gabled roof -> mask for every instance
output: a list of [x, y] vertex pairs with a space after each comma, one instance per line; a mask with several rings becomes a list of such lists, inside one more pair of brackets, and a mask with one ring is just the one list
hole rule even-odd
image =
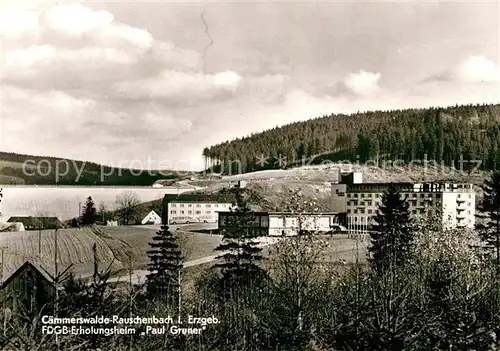
[[160, 218], [162, 217], [160, 216], [155, 212], [157, 211], [152, 210], [143, 218], [145, 219], [151, 216], [152, 215], [156, 216]]
[[142, 219], [141, 224], [145, 224], [149, 221], [154, 220], [152, 221], [158, 220], [162, 220], [162, 217], [159, 215], [153, 210], [152, 210]]
[[42, 267], [35, 263], [28, 260], [15, 271], [2, 283], [1, 287], [2, 289], [10, 284], [10, 282], [14, 279], [20, 274], [27, 269], [32, 269], [42, 276], [49, 284], [54, 284], [53, 278], [49, 275], [49, 273], [42, 268]]
[[56, 217], [44, 217], [22, 216], [17, 217], [10, 217], [7, 222], [11, 223], [14, 222], [21, 222], [26, 227], [38, 227], [42, 225], [45, 228], [49, 227], [52, 228], [64, 228], [63, 223]]

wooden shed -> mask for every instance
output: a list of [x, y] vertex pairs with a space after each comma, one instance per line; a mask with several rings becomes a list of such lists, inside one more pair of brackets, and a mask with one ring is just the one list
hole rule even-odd
[[37, 313], [46, 305], [52, 303], [55, 292], [55, 285], [52, 277], [42, 268], [33, 262], [27, 261], [13, 273], [1, 284], [0, 301], [3, 301], [3, 309], [8, 308], [13, 312], [23, 313], [31, 315]]

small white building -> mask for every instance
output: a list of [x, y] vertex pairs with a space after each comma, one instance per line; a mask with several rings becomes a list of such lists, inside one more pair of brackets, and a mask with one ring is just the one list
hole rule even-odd
[[157, 225], [162, 223], [162, 220], [160, 216], [153, 210], [147, 214], [141, 222], [141, 224], [153, 224]]
[[288, 213], [269, 213], [269, 230], [268, 235], [272, 236], [279, 235], [297, 235], [300, 230], [315, 232], [329, 232], [337, 223], [337, 213], [304, 213], [299, 215]]
[[[227, 212], [219, 212], [219, 230], [222, 235], [225, 231], [237, 230], [243, 228], [250, 229], [260, 236], [271, 236], [296, 235], [301, 231], [305, 231], [315, 233], [328, 233], [344, 228], [338, 224], [338, 213], [307, 213], [297, 214], [282, 212], [251, 212], [247, 213]], [[248, 217], [248, 219], [242, 218], [243, 217]]]
[[106, 224], [108, 226], [118, 226], [118, 221], [112, 221], [108, 220]]

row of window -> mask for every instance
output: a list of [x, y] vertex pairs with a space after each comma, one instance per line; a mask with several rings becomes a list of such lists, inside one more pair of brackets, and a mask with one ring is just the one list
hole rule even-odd
[[[366, 210], [366, 212], [365, 213], [365, 209], [353, 209], [355, 210], [348, 209], [347, 212], [349, 214], [353, 213], [354, 214], [366, 214], [364, 213], [371, 214], [376, 213], [376, 211], [371, 209]], [[418, 213], [423, 214], [425, 211], [425, 209], [414, 209], [410, 211], [412, 214], [416, 214]], [[467, 212], [469, 216], [471, 213], [471, 211], [469, 210]], [[435, 211], [436, 214], [440, 211], [436, 210]]]
[[[363, 214], [367, 213], [368, 214], [376, 213], [376, 211], [371, 209], [366, 210], [366, 213], [365, 210], [366, 209], [355, 209], [351, 211], [351, 209], [349, 209], [348, 208], [347, 213], [359, 214]], [[411, 213], [414, 214], [420, 213], [424, 213], [424, 209], [420, 209], [418, 210], [412, 210]]]
[[[367, 201], [361, 202], [357, 201], [353, 200], [355, 201], [348, 201], [347, 204], [349, 206], [373, 206], [373, 201]], [[417, 200], [409, 200], [408, 203], [412, 206], [424, 206], [429, 203], [428, 201], [418, 202], [417, 204]]]
[[[422, 199], [425, 198], [434, 198], [439, 199], [442, 197], [442, 193], [423, 193], [419, 194], [415, 193], [406, 193], [402, 195], [406, 199], [410, 198], [414, 198], [414, 199], [418, 198], [418, 197]], [[349, 198], [380, 198], [382, 194], [380, 193], [348, 193], [347, 196]], [[466, 194], [457, 194], [458, 199], [463, 197], [461, 196]], [[469, 199], [473, 198], [471, 193], [467, 194]]]
[[[375, 216], [368, 216], [364, 217], [352, 217], [353, 222], [361, 222], [361, 224], [368, 223], [375, 223]], [[352, 224], [352, 221], [351, 222]]]
[[[193, 204], [189, 203], [184, 204], [184, 203], [177, 204], [175, 203], [170, 203], [170, 206], [173, 207], [177, 207], [177, 205], [179, 205], [178, 207], [193, 207]], [[214, 207], [227, 207], [230, 205], [226, 204], [206, 204], [203, 206], [209, 208], [213, 206]], [[202, 207], [202, 204], [195, 204], [196, 206], [194, 207]]]
[[239, 226], [243, 225], [245, 227], [269, 227], [269, 216], [252, 216], [249, 218], [243, 219], [239, 216], [230, 214], [225, 214], [220, 216], [220, 226]]
[[349, 206], [353, 205], [354, 206], [372, 206], [373, 204], [373, 202], [371, 201], [362, 202], [354, 201], [348, 201], [347, 204]]
[[360, 193], [362, 194], [354, 193], [348, 193], [347, 196], [349, 198], [353, 197], [354, 198], [359, 198], [357, 197], [363, 198], [368, 197], [366, 198], [370, 198], [374, 197], [377, 198], [381, 197], [381, 194], [379, 193]]
[[[210, 215], [214, 213], [215, 212], [209, 211], [205, 211], [205, 214]], [[177, 214], [177, 212], [176, 210], [172, 210], [171, 209], [170, 214]], [[202, 214], [202, 211], [194, 211], [194, 214]], [[178, 212], [180, 213], [178, 214], [185, 214], [186, 211], [182, 210]], [[187, 214], [193, 214], [193, 211], [188, 209]]]
[[[353, 210], [349, 209], [348, 208], [347, 213], [352, 213], [356, 214], [358, 213], [363, 214], [365, 213], [365, 209], [355, 209]], [[369, 209], [366, 212], [366, 213], [371, 214], [376, 212], [375, 210]]]

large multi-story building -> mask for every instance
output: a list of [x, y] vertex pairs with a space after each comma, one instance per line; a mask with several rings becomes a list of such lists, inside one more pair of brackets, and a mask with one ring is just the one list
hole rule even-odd
[[[228, 189], [224, 189], [217, 193], [188, 192], [180, 194], [166, 194], [163, 199], [161, 219], [162, 223], [173, 224], [202, 223], [216, 223], [218, 220], [218, 212], [225, 211], [230, 211], [233, 207], [232, 203], [236, 200], [233, 194]], [[240, 179], [234, 187], [243, 188], [246, 186], [246, 182]]]
[[162, 223], [173, 224], [202, 223], [215, 223], [218, 219], [218, 211], [229, 211], [232, 205], [231, 205], [230, 201], [220, 201], [216, 195], [210, 194], [188, 193], [177, 195], [168, 194], [164, 195], [161, 218], [162, 216]]
[[167, 212], [168, 224], [204, 223], [216, 223], [218, 220], [218, 213], [222, 211], [229, 211], [232, 206], [230, 203], [221, 203], [210, 201], [186, 201], [179, 200], [167, 203]]
[[396, 187], [409, 204], [409, 210], [412, 216], [417, 216], [425, 213], [426, 209], [435, 210], [442, 218], [443, 224], [449, 227], [474, 227], [475, 221], [475, 193], [472, 184], [428, 183], [363, 183], [362, 172], [351, 172], [347, 174], [339, 174], [339, 182], [332, 184], [332, 210], [337, 212], [346, 213], [345, 225], [351, 230], [358, 231], [368, 230], [375, 224], [374, 219], [383, 194], [391, 184]]
[[297, 235], [299, 231], [320, 232], [327, 232], [339, 230], [343, 228], [338, 223], [338, 213], [301, 213], [300, 215], [286, 212], [250, 212], [246, 213], [236, 212], [219, 212], [219, 221], [218, 225], [220, 234], [224, 234], [228, 231], [233, 230], [250, 230], [261, 236], [280, 236]]

